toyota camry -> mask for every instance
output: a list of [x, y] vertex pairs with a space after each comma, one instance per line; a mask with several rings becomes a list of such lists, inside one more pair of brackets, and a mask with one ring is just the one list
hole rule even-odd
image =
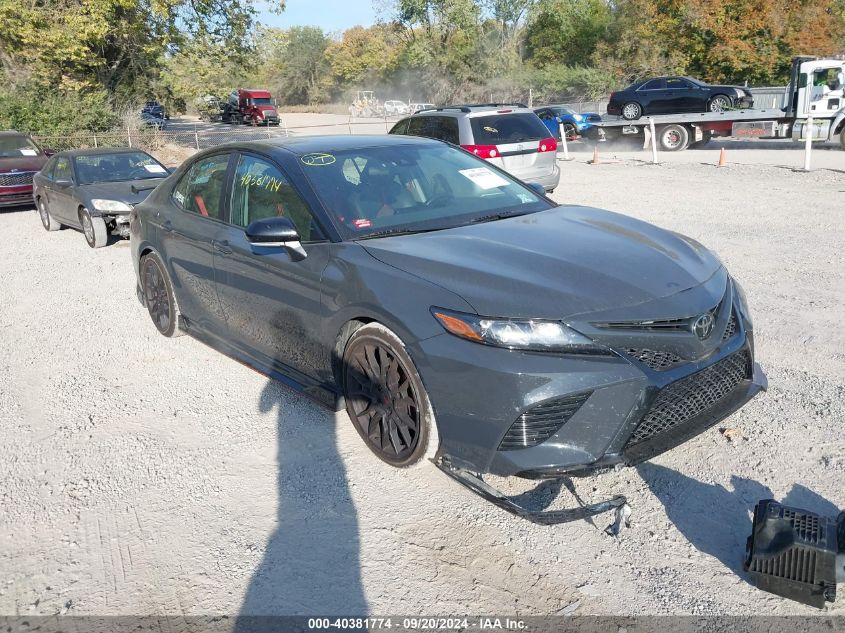
[[156, 328], [167, 337], [185, 332], [289, 385], [345, 410], [366, 446], [387, 463], [403, 468], [432, 458], [477, 473], [539, 478], [589, 472], [619, 464], [635, 464], [684, 442], [742, 407], [766, 382], [755, 360], [752, 322], [742, 288], [714, 254], [695, 240], [617, 213], [580, 206], [562, 206], [488, 162], [439, 140], [398, 136], [342, 136], [270, 140], [226, 145], [199, 153], [172, 174], [131, 214], [130, 233], [138, 293]]

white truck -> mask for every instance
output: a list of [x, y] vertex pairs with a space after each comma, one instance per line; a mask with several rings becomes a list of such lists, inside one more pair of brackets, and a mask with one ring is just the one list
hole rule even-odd
[[[715, 136], [729, 136], [741, 138], [790, 138], [796, 141], [806, 140], [808, 132], [813, 140], [839, 140], [841, 147], [845, 150], [845, 59], [839, 58], [824, 59], [813, 57], [797, 57], [793, 59], [790, 78], [781, 109], [763, 110], [729, 110], [717, 112], [656, 115], [633, 121], [616, 118], [606, 118], [602, 121], [593, 123], [608, 140], [628, 136], [643, 135], [650, 127], [650, 119], [654, 122], [656, 139], [660, 148], [666, 151], [677, 151], [705, 143]], [[807, 124], [812, 119], [812, 128]]]

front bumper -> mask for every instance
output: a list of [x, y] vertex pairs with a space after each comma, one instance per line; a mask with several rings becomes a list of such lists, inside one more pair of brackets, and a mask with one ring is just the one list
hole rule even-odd
[[[672, 448], [697, 435], [739, 409], [767, 385], [764, 374], [753, 358], [753, 335], [744, 329], [705, 359], [669, 371], [657, 372], [621, 355], [605, 356], [555, 355], [513, 351], [479, 345], [445, 334], [421, 341], [410, 349], [431, 399], [441, 440], [440, 454], [459, 467], [474, 472], [533, 478], [586, 474], [618, 464], [633, 465]], [[747, 371], [707, 407], [672, 427], [632, 444], [638, 426], [651, 415], [662, 394], [700, 374], [706, 380], [705, 371], [740, 354], [747, 354]], [[587, 394], [584, 403], [546, 441], [526, 448], [502, 449], [518, 421], [540, 408]]]
[[0, 187], [0, 207], [6, 207], [27, 205], [34, 206], [33, 191], [32, 184], [26, 185], [4, 187]]

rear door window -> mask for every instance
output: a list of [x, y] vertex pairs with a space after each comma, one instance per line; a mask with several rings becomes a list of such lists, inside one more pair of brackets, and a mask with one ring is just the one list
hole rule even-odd
[[664, 79], [654, 79], [647, 82], [637, 90], [645, 91], [654, 90], [660, 90], [665, 88], [666, 83]]
[[230, 157], [228, 153], [211, 156], [197, 161], [180, 180], [173, 192], [173, 198], [181, 207], [187, 211], [218, 220], [222, 220], [222, 196], [225, 186], [227, 169]]
[[689, 89], [693, 86], [686, 80], [682, 78], [667, 78], [666, 81], [666, 89]]
[[57, 160], [53, 175], [54, 181], [72, 182], [72, 174], [70, 160], [66, 157], [59, 157]]
[[410, 119], [408, 130], [408, 134], [441, 140], [455, 144], [459, 144], [459, 128], [457, 119], [453, 117], [437, 116], [421, 116]]
[[473, 117], [470, 119], [475, 145], [492, 145], [514, 143], [536, 140], [541, 140], [549, 137], [550, 132], [537, 115], [530, 113], [514, 113], [510, 114], [497, 114], [486, 116]]

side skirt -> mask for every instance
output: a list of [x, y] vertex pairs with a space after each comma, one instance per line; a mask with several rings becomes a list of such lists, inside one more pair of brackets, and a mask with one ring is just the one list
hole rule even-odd
[[216, 335], [194, 325], [186, 318], [180, 317], [179, 327], [194, 338], [234, 360], [258, 372], [277, 381], [290, 389], [311, 399], [320, 405], [332, 411], [337, 411], [341, 400], [340, 395], [329, 386], [312, 379], [300, 372], [262, 354], [251, 351], [247, 351], [227, 341]]

